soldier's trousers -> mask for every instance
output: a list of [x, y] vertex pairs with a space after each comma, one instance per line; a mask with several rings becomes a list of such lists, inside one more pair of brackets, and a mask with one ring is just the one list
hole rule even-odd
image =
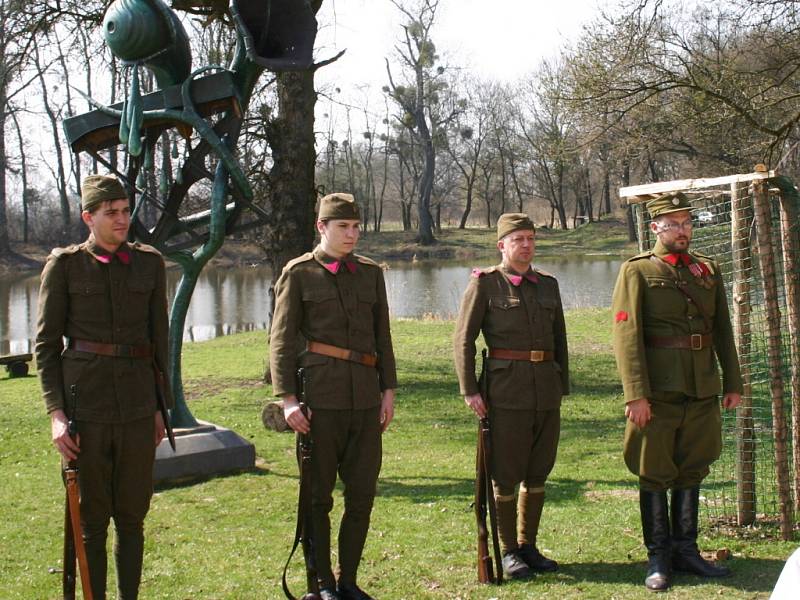
[[312, 514], [316, 564], [320, 587], [335, 587], [330, 555], [330, 514], [333, 504], [332, 494], [338, 474], [344, 485], [344, 511], [338, 535], [339, 583], [355, 583], [359, 565], [368, 530], [382, 458], [382, 443], [380, 417], [380, 406], [362, 410], [348, 410], [312, 409], [311, 428], [313, 442], [312, 461]]
[[543, 486], [555, 463], [560, 432], [560, 409], [539, 411], [535, 410], [521, 410], [491, 409], [490, 415], [491, 431], [493, 480], [496, 486], [504, 489], [507, 494], [520, 482], [524, 482], [529, 489], [535, 489]]
[[698, 486], [708, 474], [710, 465], [719, 457], [721, 450], [721, 421], [719, 400], [715, 397], [699, 399], [675, 392], [653, 392], [650, 400], [652, 416], [643, 429], [628, 421], [626, 427], [624, 442], [624, 459], [629, 470], [639, 477], [640, 489], [657, 492], [669, 489], [683, 489]]
[[505, 553], [516, 549], [519, 540], [534, 542], [542, 505], [538, 504], [538, 514], [535, 525], [527, 526], [527, 519], [530, 507], [526, 501], [519, 511], [523, 518], [521, 523], [518, 516], [518, 499], [516, 491], [517, 484], [522, 483], [526, 492], [522, 498], [528, 498], [528, 494], [537, 496], [543, 500], [545, 482], [555, 463], [560, 430], [560, 410], [521, 410], [491, 409], [490, 414], [494, 497], [497, 503], [497, 516], [501, 550]]
[[153, 488], [152, 476], [155, 453], [154, 440], [154, 417], [149, 417], [129, 423], [111, 424], [79, 422], [80, 450], [78, 461], [81, 503], [81, 520], [94, 598], [99, 600], [105, 598], [107, 564], [106, 543], [109, 522], [113, 517], [116, 533], [114, 546], [119, 600], [134, 600], [138, 597], [143, 555], [143, 522], [149, 509]]

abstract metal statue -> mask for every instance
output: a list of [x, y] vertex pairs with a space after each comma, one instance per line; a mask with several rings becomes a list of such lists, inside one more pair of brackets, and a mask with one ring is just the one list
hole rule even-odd
[[[201, 270], [222, 245], [225, 235], [265, 223], [266, 213], [253, 202], [253, 191], [235, 154], [244, 116], [257, 80], [266, 68], [274, 71], [310, 69], [317, 24], [308, 0], [231, 0], [228, 13], [236, 28], [237, 45], [229, 67], [207, 65], [192, 71], [188, 37], [176, 13], [161, 0], [117, 0], [109, 6], [102, 24], [107, 45], [129, 71], [129, 88], [124, 102], [108, 106], [86, 97], [95, 110], [64, 120], [64, 131], [74, 153], [86, 152], [118, 175], [125, 184], [132, 210], [132, 234], [135, 239], [155, 246], [181, 266], [183, 273], [173, 302], [170, 319], [170, 379], [177, 405], [171, 417], [173, 427], [191, 427], [198, 424], [185, 404], [181, 375], [182, 334], [191, 297]], [[171, 167], [161, 169], [159, 189], [155, 194], [145, 191], [143, 173], [153, 170], [155, 149], [164, 132], [175, 129], [183, 139], [184, 151], [182, 163], [172, 172]], [[211, 181], [208, 209], [190, 215], [180, 210], [191, 186], [203, 179]], [[119, 172], [99, 151], [122, 145], [127, 154], [125, 173]], [[159, 91], [141, 95], [138, 69], [147, 67], [153, 74]], [[158, 216], [154, 225], [145, 225], [143, 207], [150, 206]], [[178, 158], [176, 140], [161, 150]], [[216, 163], [213, 174], [207, 165]], [[204, 4], [200, 0], [183, 5]]]

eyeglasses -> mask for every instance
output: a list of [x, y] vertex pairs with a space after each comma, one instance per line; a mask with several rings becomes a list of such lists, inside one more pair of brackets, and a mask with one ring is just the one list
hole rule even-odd
[[694, 224], [692, 220], [690, 219], [679, 223], [673, 222], [662, 222], [658, 224], [659, 230], [662, 231], [669, 231], [676, 232], [679, 230], [691, 230]]

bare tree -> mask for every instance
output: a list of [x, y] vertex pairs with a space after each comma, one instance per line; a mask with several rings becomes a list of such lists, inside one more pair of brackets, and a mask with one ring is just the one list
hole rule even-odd
[[436, 150], [434, 143], [437, 128], [443, 126], [453, 115], [439, 112], [440, 93], [446, 85], [443, 79], [445, 67], [435, 65], [438, 58], [431, 34], [440, 0], [392, 0], [393, 5], [407, 18], [403, 26], [404, 37], [395, 48], [395, 54], [399, 60], [404, 83], [395, 83], [388, 58], [386, 64], [389, 85], [387, 91], [403, 112], [398, 119], [412, 134], [422, 150], [424, 165], [418, 185], [418, 199], [417, 204], [419, 233], [418, 242], [425, 245], [434, 244], [433, 219], [430, 209], [435, 174]]

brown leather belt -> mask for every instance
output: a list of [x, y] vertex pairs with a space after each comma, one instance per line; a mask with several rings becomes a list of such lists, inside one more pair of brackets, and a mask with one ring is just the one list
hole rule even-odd
[[307, 350], [310, 352], [330, 357], [354, 362], [368, 366], [373, 367], [377, 366], [377, 356], [373, 354], [364, 353], [323, 343], [310, 340], [307, 344]]
[[542, 362], [554, 360], [554, 354], [552, 351], [532, 350], [528, 351], [491, 348], [489, 350], [489, 358], [505, 360], [511, 360], [533, 362]]
[[713, 346], [713, 339], [712, 334], [692, 334], [681, 336], [646, 336], [645, 341], [646, 347], [655, 348], [690, 349], [690, 350], [697, 351]]
[[68, 346], [72, 350], [106, 356], [128, 358], [151, 358], [153, 355], [153, 350], [151, 345], [131, 345], [104, 343], [90, 341], [77, 339], [70, 339]]

